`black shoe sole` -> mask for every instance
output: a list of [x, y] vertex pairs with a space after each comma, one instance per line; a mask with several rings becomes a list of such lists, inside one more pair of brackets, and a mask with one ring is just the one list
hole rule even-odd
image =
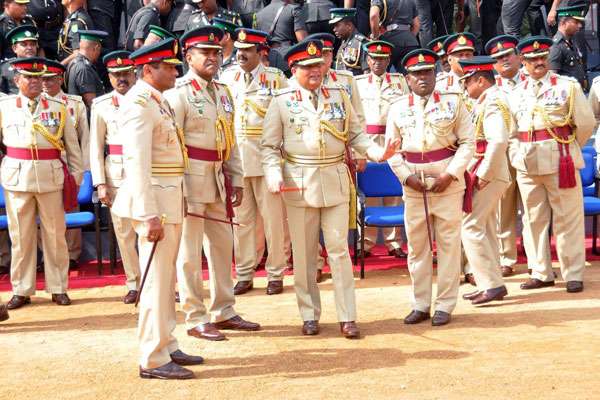
[[0, 322], [1, 322], [5, 321], [9, 319], [9, 314], [7, 313], [3, 314], [1, 314], [0, 317]]
[[145, 372], [140, 372], [139, 374], [140, 378], [145, 379], [151, 379], [172, 380], [183, 380], [192, 379], [194, 378], [193, 374], [192, 376], [178, 377], [170, 377], [162, 376]]
[[418, 324], [424, 322], [428, 320], [430, 320], [431, 317], [429, 317], [416, 321], [407, 321], [406, 318], [403, 322], [408, 325], [413, 325]]

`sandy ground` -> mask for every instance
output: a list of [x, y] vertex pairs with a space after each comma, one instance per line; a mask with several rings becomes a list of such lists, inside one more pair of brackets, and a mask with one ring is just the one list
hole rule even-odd
[[[253, 333], [230, 333], [228, 342], [209, 342], [187, 337], [182, 313], [178, 313], [177, 335], [182, 350], [206, 357], [205, 366], [192, 367], [198, 378], [191, 381], [139, 380], [137, 373], [136, 315], [132, 307], [119, 302], [125, 288], [115, 287], [71, 291], [72, 307], [59, 307], [50, 303], [48, 294], [33, 298], [33, 305], [11, 312], [11, 319], [0, 325], [0, 399], [391, 399], [578, 399], [600, 399], [600, 264], [587, 269], [585, 292], [578, 294], [566, 294], [563, 284], [532, 292], [521, 291], [518, 286], [526, 274], [508, 278], [509, 298], [492, 306], [476, 308], [461, 299], [449, 326], [434, 328], [428, 322], [417, 326], [405, 326], [401, 320], [408, 312], [409, 279], [405, 270], [373, 272], [357, 284], [360, 324], [364, 338], [357, 341], [342, 339], [336, 322], [331, 280], [322, 284], [323, 311], [321, 336], [302, 337], [291, 277], [286, 277], [286, 289], [283, 295], [271, 297], [264, 294], [265, 279], [257, 280], [254, 291], [238, 298], [237, 310], [244, 317], [262, 323], [264, 330]], [[462, 285], [461, 294], [473, 289]]]

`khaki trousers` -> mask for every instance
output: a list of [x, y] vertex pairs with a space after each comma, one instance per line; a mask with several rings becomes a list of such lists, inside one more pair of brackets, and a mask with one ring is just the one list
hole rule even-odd
[[348, 227], [349, 203], [343, 203], [335, 206], [320, 208], [286, 206], [291, 238], [294, 261], [294, 277], [297, 300], [302, 321], [319, 320], [321, 315], [321, 305], [319, 289], [316, 280], [317, 260], [319, 245], [319, 229], [322, 229], [332, 275], [337, 314], [339, 322], [356, 321], [356, 307], [353, 271], [347, 243]]
[[[251, 281], [254, 277], [256, 265], [261, 261], [257, 258], [258, 240], [263, 240], [261, 236], [266, 237], [268, 254], [265, 267], [268, 274], [268, 281], [282, 280], [286, 264], [284, 245], [284, 218], [281, 204], [282, 200], [280, 194], [273, 194], [268, 191], [265, 178], [262, 176], [256, 177], [244, 178], [244, 191], [242, 204], [235, 209], [236, 221], [246, 226], [234, 226], [235, 250], [235, 260], [236, 274], [239, 281]], [[264, 236], [256, 235], [256, 225], [257, 215], [262, 216]]]
[[[401, 227], [392, 227], [390, 228], [381, 228], [383, 232], [385, 247], [390, 251], [396, 249], [401, 248], [402, 244]], [[402, 197], [394, 197], [372, 198], [370, 197], [366, 199], [366, 206], [370, 207], [375, 206], [399, 206], [402, 202]], [[365, 230], [365, 250], [369, 251], [376, 245], [378, 233], [378, 228], [374, 227], [367, 227]]]
[[[180, 305], [186, 316], [186, 327], [190, 329], [204, 323], [221, 321], [229, 319], [237, 315], [234, 310], [235, 301], [231, 274], [233, 243], [233, 236], [231, 226], [225, 223], [210, 221], [198, 217], [186, 216], [183, 223], [183, 234], [177, 258], [177, 278], [179, 286]], [[224, 202], [217, 202], [206, 204], [194, 204], [194, 212], [221, 219], [226, 219], [226, 211]], [[208, 310], [212, 318], [209, 318], [204, 302], [202, 271], [202, 252], [203, 248], [208, 262], [209, 276], [210, 300]]]
[[486, 290], [500, 287], [504, 285], [499, 265], [499, 254], [497, 242], [497, 205], [509, 183], [495, 180], [488, 183], [486, 187], [481, 191], [476, 190], [473, 199], [473, 208], [471, 213], [464, 214], [462, 225], [462, 241], [465, 254], [472, 269], [479, 290]]
[[[428, 196], [428, 205], [433, 232], [437, 246], [437, 296], [435, 302], [435, 311], [452, 312], [456, 305], [460, 279], [461, 257], [461, 229], [463, 192], [440, 196]], [[433, 274], [432, 253], [429, 247], [425, 213], [422, 198], [405, 196], [405, 218], [408, 247], [408, 267], [412, 282], [411, 307], [415, 310], [428, 313], [431, 311]]]
[[82, 229], [70, 229], [66, 231], [66, 239], [69, 255], [69, 259], [72, 260], [78, 261], [80, 258], [82, 250]]
[[36, 216], [39, 215], [43, 252], [45, 256], [45, 291], [54, 294], [66, 293], [68, 286], [68, 271], [69, 261], [65, 235], [66, 230], [63, 204], [62, 191], [58, 191], [43, 193], [34, 193], [5, 190], [6, 204], [6, 210], [8, 218], [8, 227], [12, 245], [11, 276], [11, 282], [14, 295], [29, 296], [35, 294], [36, 271], [37, 257], [36, 242], [37, 231]]
[[[143, 291], [141, 295], [139, 307], [138, 334], [140, 346], [140, 356], [139, 363], [142, 368], [156, 368], [171, 362], [170, 355], [179, 348], [178, 343], [173, 334], [176, 324], [175, 299], [175, 265], [182, 229], [180, 224], [164, 224], [164, 238], [158, 244], [149, 268]], [[138, 234], [138, 242], [140, 267], [145, 268], [149, 258], [153, 244], [146, 239], [146, 230], [143, 223], [130, 220]]]
[[521, 171], [517, 171], [517, 180], [524, 206], [525, 215], [529, 228], [531, 244], [527, 250], [528, 264], [532, 271], [531, 277], [547, 282], [554, 280], [550, 250], [549, 229], [552, 215], [553, 232], [556, 239], [556, 248], [562, 274], [564, 281], [582, 281], [585, 264], [585, 235], [582, 186], [579, 174], [576, 170], [576, 187], [567, 189], [558, 189], [558, 174], [540, 175], [529, 175]]

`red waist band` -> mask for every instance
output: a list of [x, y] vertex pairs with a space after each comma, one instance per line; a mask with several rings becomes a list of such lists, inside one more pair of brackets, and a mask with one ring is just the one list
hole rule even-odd
[[12, 158], [24, 160], [47, 160], [60, 159], [60, 151], [56, 149], [43, 149], [21, 148], [7, 147], [6, 150], [7, 150], [6, 155]]
[[211, 150], [194, 147], [188, 145], [187, 148], [188, 157], [195, 160], [210, 161], [216, 162], [219, 161], [223, 161], [219, 157], [219, 152], [216, 150]]
[[[533, 142], [547, 140], [553, 140], [554, 138], [548, 131], [547, 129], [541, 129], [539, 130], [535, 130], [530, 133], [528, 132], [519, 132], [519, 140], [523, 142]], [[570, 126], [566, 126], [564, 127], [560, 127], [552, 128], [555, 135], [561, 138], [565, 138], [572, 134], [572, 130]]]
[[366, 128], [366, 133], [369, 134], [385, 134], [386, 129], [386, 125], [367, 125]]
[[455, 155], [456, 151], [452, 149], [446, 148], [435, 150], [427, 152], [404, 152], [402, 153], [406, 161], [417, 164], [422, 164], [439, 161], [449, 158]]
[[123, 146], [121, 145], [113, 145], [109, 144], [108, 147], [108, 154], [111, 155], [123, 155]]
[[476, 142], [476, 146], [475, 157], [483, 157], [487, 148], [487, 141], [485, 140], [477, 140]]

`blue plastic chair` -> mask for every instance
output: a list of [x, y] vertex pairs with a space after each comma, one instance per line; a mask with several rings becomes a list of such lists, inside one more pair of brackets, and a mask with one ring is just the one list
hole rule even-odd
[[[600, 213], [600, 199], [598, 196], [599, 185], [598, 187], [598, 179], [596, 175], [596, 155], [594, 149], [587, 146], [583, 148], [582, 154], [585, 164], [584, 168], [580, 170], [580, 175], [582, 183], [584, 198], [583, 196], [584, 214], [585, 217], [593, 217], [592, 230], [593, 241], [592, 246], [592, 253], [598, 255], [599, 253], [597, 248], [598, 228], [598, 222], [597, 218]], [[590, 188], [593, 188], [593, 192], [590, 194]]]
[[[368, 162], [365, 171], [357, 174], [357, 188], [361, 209], [359, 216], [361, 261], [360, 278], [364, 279], [364, 248], [365, 236], [364, 238], [365, 227], [389, 227], [404, 226], [404, 205], [394, 206], [366, 206], [366, 199], [370, 197], [398, 197], [402, 196], [403, 192], [402, 186], [390, 167], [387, 163], [376, 163]], [[355, 249], [355, 265], [356, 261], [356, 247]]]

